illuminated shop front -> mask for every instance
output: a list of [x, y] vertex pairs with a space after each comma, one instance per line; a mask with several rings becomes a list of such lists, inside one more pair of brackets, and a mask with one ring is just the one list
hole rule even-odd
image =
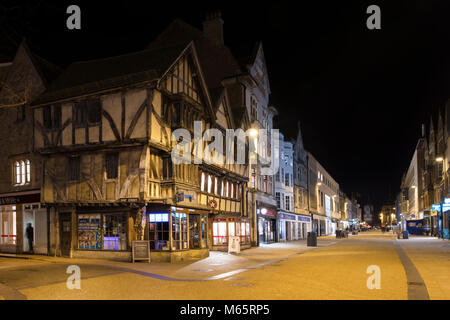
[[129, 249], [128, 244], [128, 231], [127, 215], [122, 213], [79, 213], [77, 216], [77, 226], [78, 250], [101, 250], [122, 251], [126, 251]]
[[279, 241], [288, 241], [304, 239], [307, 237], [307, 234], [310, 230], [310, 222], [311, 220], [309, 216], [300, 215], [296, 214], [290, 214], [282, 212], [279, 212], [277, 217], [278, 223]]
[[257, 209], [258, 227], [258, 231], [259, 243], [271, 243], [277, 241], [276, 234], [276, 207], [260, 207]]
[[146, 239], [150, 240], [150, 250], [164, 261], [172, 261], [176, 258], [172, 253], [176, 253], [181, 256], [185, 253], [197, 254], [201, 257], [208, 256], [208, 211], [196, 209], [170, 206], [154, 206], [150, 205], [147, 207], [148, 223]]
[[[47, 210], [41, 207], [40, 202], [40, 193], [37, 191], [29, 191], [27, 192], [20, 192], [0, 195], [0, 252], [11, 253], [18, 253], [31, 252], [41, 254], [47, 254]], [[33, 246], [32, 251], [29, 246], [29, 242], [26, 233], [26, 229], [30, 223], [33, 230], [33, 235], [32, 242]]]
[[239, 236], [241, 248], [243, 247], [245, 248], [250, 247], [250, 224], [248, 219], [246, 218], [229, 217], [223, 218], [214, 218], [212, 223], [213, 249], [216, 250], [226, 249], [228, 245], [228, 240], [230, 236]]
[[281, 241], [287, 241], [296, 240], [298, 239], [297, 234], [297, 222], [296, 217], [295, 215], [282, 212], [278, 212], [277, 216], [278, 226], [278, 240]]
[[0, 230], [0, 250], [9, 247], [15, 247], [17, 239], [17, 223], [16, 216], [17, 218], [16, 206], [10, 205], [5, 206], [0, 206], [0, 223], [1, 221]]

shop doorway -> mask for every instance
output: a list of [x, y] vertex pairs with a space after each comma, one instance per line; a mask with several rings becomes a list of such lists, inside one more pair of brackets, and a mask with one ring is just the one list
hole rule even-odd
[[23, 215], [23, 236], [24, 234], [23, 241], [23, 251], [26, 252], [32, 252], [35, 250], [31, 250], [30, 245], [30, 239], [28, 239], [27, 231], [28, 225], [29, 223], [33, 229], [33, 236], [31, 240], [32, 240], [33, 246], [34, 248], [35, 242], [35, 225], [34, 216], [32, 211], [24, 210]]
[[60, 240], [61, 246], [61, 256], [66, 257], [70, 257], [71, 253], [72, 235], [71, 218], [71, 214], [69, 213], [64, 213], [60, 214], [60, 229], [61, 231], [60, 236], [61, 242]]
[[200, 215], [193, 214], [189, 214], [189, 245], [190, 249], [196, 249], [201, 247], [200, 236], [201, 229], [200, 220]]

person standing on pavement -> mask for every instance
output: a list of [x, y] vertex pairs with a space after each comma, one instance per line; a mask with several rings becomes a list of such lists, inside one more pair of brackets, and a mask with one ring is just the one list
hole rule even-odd
[[34, 251], [33, 250], [33, 245], [34, 233], [34, 229], [32, 225], [32, 223], [28, 223], [27, 226], [26, 231], [26, 235], [28, 239], [29, 249], [30, 252]]

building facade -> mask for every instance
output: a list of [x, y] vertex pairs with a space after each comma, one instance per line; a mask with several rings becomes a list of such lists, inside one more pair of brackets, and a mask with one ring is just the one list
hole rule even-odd
[[[157, 46], [127, 55], [93, 61], [73, 63], [34, 104], [34, 150], [44, 158], [44, 179], [42, 187], [42, 201], [50, 210], [50, 254], [72, 257], [89, 257], [130, 260], [132, 240], [149, 240], [152, 260], [175, 261], [208, 256], [210, 249], [223, 247], [225, 234], [239, 236], [243, 245], [250, 244], [250, 227], [246, 209], [248, 172], [246, 165], [230, 164], [218, 165], [212, 152], [196, 165], [193, 161], [204, 155], [202, 148], [199, 154], [192, 141], [185, 143], [181, 151], [172, 152], [181, 140], [173, 131], [181, 127], [193, 133], [197, 124], [202, 132], [213, 127], [219, 131], [234, 127], [226, 95], [221, 94], [214, 101], [207, 87], [194, 42], [163, 47]], [[212, 138], [201, 135], [207, 147]]]
[[[46, 254], [48, 250], [47, 210], [41, 204], [41, 196], [40, 191], [42, 179], [41, 168], [42, 164], [40, 156], [34, 153], [32, 144], [33, 130], [33, 115], [29, 104], [46, 89], [50, 81], [60, 72], [59, 68], [39, 57], [30, 51], [26, 41], [22, 41], [10, 62], [0, 64], [0, 117], [2, 121], [0, 136], [0, 252], [17, 253], [31, 253]], [[29, 226], [34, 229], [32, 233], [26, 231]]]

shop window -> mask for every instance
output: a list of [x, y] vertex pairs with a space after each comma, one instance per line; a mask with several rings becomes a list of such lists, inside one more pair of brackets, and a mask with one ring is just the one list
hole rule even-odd
[[14, 184], [17, 185], [23, 185], [27, 184], [31, 182], [31, 164], [29, 160], [25, 159], [25, 160], [14, 161]]
[[176, 212], [172, 212], [172, 250], [181, 250], [188, 249], [188, 244], [187, 237], [188, 233], [187, 224], [187, 214], [183, 213]]
[[102, 249], [102, 241], [101, 214], [89, 214], [83, 215], [79, 214], [78, 217], [78, 249], [85, 249], [98, 250]]
[[126, 216], [122, 214], [104, 214], [103, 217], [104, 224], [103, 225], [103, 250], [127, 250], [126, 224]]
[[227, 229], [227, 225], [226, 221], [215, 220], [213, 223], [213, 244], [216, 245], [223, 245], [228, 243]]
[[207, 246], [207, 217], [206, 215], [202, 215], [201, 218], [202, 219], [201, 224], [201, 230], [202, 236], [201, 240], [202, 244], [202, 248], [206, 248]]
[[151, 250], [160, 251], [165, 250], [169, 250], [169, 237], [170, 233], [169, 226], [169, 213], [149, 213], [149, 234], [150, 246]]
[[78, 214], [78, 249], [101, 250], [127, 250], [127, 225], [126, 216], [122, 214]]
[[15, 245], [17, 236], [16, 223], [16, 206], [7, 206], [2, 208], [6, 211], [0, 212], [0, 244], [11, 245]]
[[228, 236], [239, 236], [241, 245], [250, 243], [250, 226], [248, 221], [234, 218], [223, 218], [219, 219], [215, 219], [213, 222], [213, 245], [224, 245], [228, 244]]
[[107, 154], [106, 155], [106, 167], [107, 179], [116, 179], [118, 176], [119, 153], [109, 153]]
[[201, 219], [200, 215], [193, 214], [189, 214], [189, 234], [190, 238], [189, 241], [189, 245], [190, 249], [196, 249], [201, 247], [201, 236], [202, 232], [201, 227]]

